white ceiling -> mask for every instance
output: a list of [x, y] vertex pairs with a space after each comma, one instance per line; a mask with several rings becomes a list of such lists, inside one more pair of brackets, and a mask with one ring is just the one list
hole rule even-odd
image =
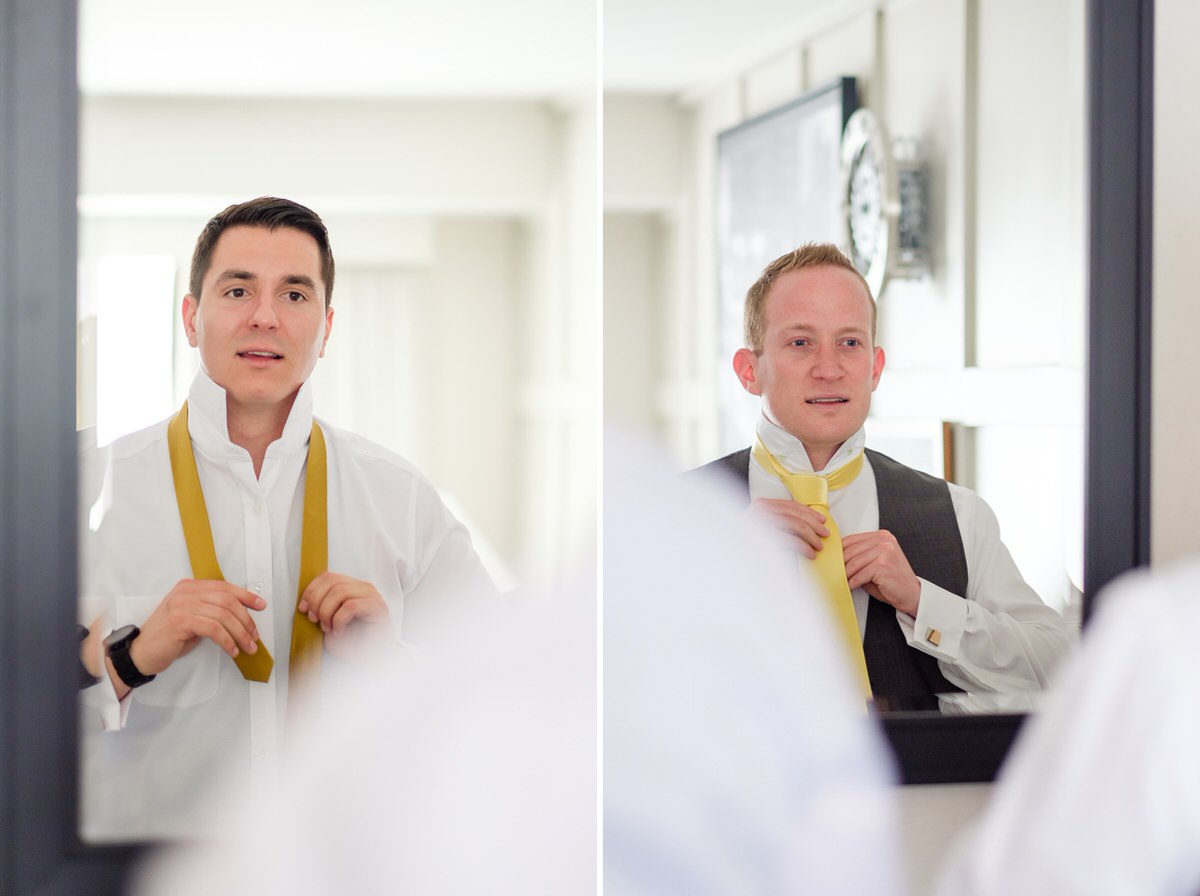
[[[80, 0], [80, 83], [86, 94], [420, 97], [487, 96], [556, 99], [594, 95], [598, 72], [598, 0], [207, 0], [187, 4], [173, 0]], [[832, 9], [865, 4], [851, 0], [603, 0], [605, 88], [623, 91], [676, 93], [719, 79], [744, 62], [775, 50]]]
[[604, 0], [604, 77], [606, 90], [639, 92], [678, 93], [716, 82], [750, 63], [786, 47], [827, 20], [832, 14], [868, 5], [858, 0], [669, 0]]
[[79, 80], [87, 94], [421, 97], [465, 96], [539, 98], [562, 98], [596, 91], [596, 0], [228, 0], [80, 0]]

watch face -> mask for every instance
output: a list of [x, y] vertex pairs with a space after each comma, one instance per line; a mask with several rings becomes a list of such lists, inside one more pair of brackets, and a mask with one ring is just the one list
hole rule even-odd
[[140, 631], [136, 625], [128, 624], [115, 630], [104, 639], [103, 644], [107, 651], [112, 649], [133, 638]]

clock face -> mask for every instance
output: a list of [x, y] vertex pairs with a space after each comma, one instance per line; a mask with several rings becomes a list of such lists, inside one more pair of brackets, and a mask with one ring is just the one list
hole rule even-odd
[[862, 271], [867, 270], [879, 250], [880, 224], [884, 211], [883, 191], [883, 175], [872, 144], [866, 143], [853, 158], [849, 175], [847, 220], [854, 264]]
[[890, 240], [889, 197], [893, 191], [889, 189], [890, 177], [890, 158], [880, 125], [870, 111], [864, 108], [855, 112], [847, 122], [842, 138], [842, 163], [845, 231], [848, 253], [877, 299], [880, 295], [889, 260]]

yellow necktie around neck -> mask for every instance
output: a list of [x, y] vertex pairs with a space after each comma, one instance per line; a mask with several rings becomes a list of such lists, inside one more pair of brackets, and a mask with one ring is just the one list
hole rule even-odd
[[[188, 409], [186, 401], [168, 425], [168, 444], [177, 501], [193, 575], [197, 579], [225, 580], [216, 558], [210, 523], [188, 431]], [[314, 422], [311, 431], [306, 475], [301, 544], [300, 572], [297, 601], [312, 580], [327, 568], [327, 482], [325, 445], [321, 428]], [[323, 635], [319, 626], [297, 611], [294, 618], [289, 658], [289, 676], [309, 680], [319, 671], [323, 644]], [[241, 652], [234, 660], [246, 679], [263, 683], [269, 680], [275, 662], [260, 638], [256, 653]]]
[[864, 459], [861, 450], [853, 459], [827, 475], [811, 473], [794, 473], [786, 470], [758, 439], [752, 454], [763, 469], [780, 479], [793, 499], [814, 509], [826, 517], [825, 524], [831, 534], [823, 539], [824, 546], [811, 561], [829, 601], [839, 634], [863, 693], [869, 700], [871, 690], [860, 633], [846, 574], [840, 533], [829, 508], [829, 491], [846, 487], [855, 479], [863, 467]]

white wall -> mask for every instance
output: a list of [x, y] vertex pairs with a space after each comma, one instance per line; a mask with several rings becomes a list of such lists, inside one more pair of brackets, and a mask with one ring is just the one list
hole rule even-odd
[[656, 401], [663, 372], [660, 368], [658, 347], [665, 341], [660, 320], [662, 313], [660, 298], [662, 288], [660, 262], [663, 255], [661, 225], [656, 215], [644, 213], [615, 213], [606, 215], [604, 226], [604, 281], [605, 285], [604, 344], [621, 347], [606, 358], [604, 373], [604, 406], [606, 421], [618, 421], [644, 431], [655, 431], [661, 424]]
[[1196, 253], [1193, 242], [1200, 231], [1200, 187], [1194, 173], [1194, 150], [1200, 140], [1200, 121], [1191, 111], [1196, 104], [1188, 89], [1200, 76], [1200, 62], [1194, 49], [1195, 36], [1200, 33], [1200, 8], [1190, 0], [1157, 0], [1155, 7], [1155, 91], [1153, 265], [1153, 331], [1151, 492], [1152, 560], [1156, 566], [1200, 552], [1200, 529], [1195, 520], [1200, 501], [1200, 479], [1191, 472], [1200, 443], [1200, 416], [1195, 411], [1195, 346], [1200, 327], [1200, 304], [1196, 299]]
[[[310, 205], [326, 219], [338, 264], [333, 338], [314, 380], [317, 412], [409, 456], [448, 496], [479, 538], [495, 550], [500, 565], [524, 579], [546, 575], [569, 560], [562, 544], [593, 526], [595, 463], [575, 443], [595, 443], [595, 353], [578, 344], [595, 319], [595, 116], [592, 102], [558, 106], [519, 100], [244, 100], [191, 98], [85, 97], [82, 108], [80, 426], [94, 422], [94, 395], [90, 375], [95, 329], [86, 297], [98, 257], [112, 253], [162, 253], [176, 258], [177, 284], [162, 300], [178, 308], [195, 237], [208, 217], [229, 203], [265, 194], [283, 195]], [[197, 361], [177, 332], [174, 386], [181, 401]], [[553, 346], [569, 363], [536, 363]]]
[[81, 192], [88, 202], [111, 202], [120, 197], [143, 197], [147, 203], [177, 196], [226, 197], [272, 194], [307, 198], [326, 215], [342, 208], [395, 210], [532, 212], [539, 209], [547, 194], [556, 157], [553, 116], [542, 103], [514, 101], [428, 100], [230, 99], [85, 97], [82, 110]]

